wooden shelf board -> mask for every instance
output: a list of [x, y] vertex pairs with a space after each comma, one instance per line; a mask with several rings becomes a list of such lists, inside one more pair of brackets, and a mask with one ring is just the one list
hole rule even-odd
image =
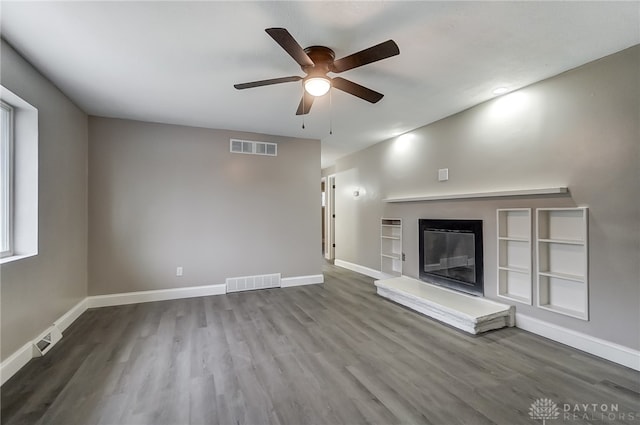
[[588, 320], [586, 312], [584, 311], [575, 310], [557, 306], [550, 304], [541, 304], [537, 307], [562, 314], [573, 317], [585, 320]]
[[498, 191], [463, 193], [430, 195], [398, 197], [391, 197], [383, 199], [384, 202], [394, 203], [401, 202], [436, 201], [441, 200], [467, 199], [480, 198], [506, 197], [523, 196], [527, 196], [565, 194], [569, 192], [568, 187], [552, 187], [550, 188], [522, 189]]
[[381, 254], [381, 257], [388, 258], [396, 260], [399, 260], [400, 258], [400, 254], [392, 255], [394, 254]]
[[573, 281], [581, 283], [585, 282], [585, 276], [571, 274], [554, 272], [548, 271], [538, 271], [538, 275], [565, 280]]
[[501, 270], [523, 274], [528, 274], [530, 273], [529, 269], [521, 267], [513, 266], [499, 266], [498, 269]]
[[533, 304], [531, 298], [527, 298], [507, 293], [498, 293], [498, 297], [506, 299], [511, 300], [525, 304], [529, 305]]
[[582, 246], [586, 243], [582, 240], [557, 239], [540, 238], [539, 237], [538, 242], [547, 243], [566, 244], [571, 245], [575, 245]]
[[497, 239], [505, 241], [522, 242], [530, 242], [530, 239], [522, 237], [510, 237], [508, 236], [504, 237], [502, 236]]

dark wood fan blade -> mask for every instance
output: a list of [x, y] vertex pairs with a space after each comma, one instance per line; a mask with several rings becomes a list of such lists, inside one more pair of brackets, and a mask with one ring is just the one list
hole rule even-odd
[[303, 97], [300, 102], [297, 110], [296, 115], [301, 115], [308, 114], [315, 98], [313, 95], [311, 95], [305, 91]]
[[286, 77], [257, 81], [239, 84], [235, 84], [234, 87], [239, 90], [269, 85], [284, 83], [298, 81], [302, 79], [302, 77], [296, 76], [289, 76], [291, 77]]
[[309, 57], [304, 50], [287, 30], [283, 28], [269, 28], [265, 30], [300, 66], [313, 66], [314, 62]]
[[400, 54], [397, 44], [392, 40], [389, 40], [369, 48], [345, 57], [338, 60], [334, 61], [330, 71], [337, 73], [339, 73], [358, 67], [384, 59]]
[[336, 77], [332, 79], [332, 85], [333, 87], [372, 103], [376, 103], [383, 98], [384, 95], [380, 93], [365, 87], [353, 82], [340, 77]]

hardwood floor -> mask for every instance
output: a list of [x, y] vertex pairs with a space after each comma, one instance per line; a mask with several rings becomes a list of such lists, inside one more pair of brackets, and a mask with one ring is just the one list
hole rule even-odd
[[588, 423], [640, 424], [640, 373], [511, 327], [473, 337], [378, 297], [370, 278], [326, 264], [325, 284], [87, 310], [66, 332], [63, 339], [44, 358], [34, 359], [2, 387], [2, 424], [341, 424], [541, 424], [529, 417], [529, 407], [539, 398], [550, 398], [562, 411], [564, 404], [593, 403], [618, 406], [614, 421], [595, 410], [547, 421], [549, 425]]

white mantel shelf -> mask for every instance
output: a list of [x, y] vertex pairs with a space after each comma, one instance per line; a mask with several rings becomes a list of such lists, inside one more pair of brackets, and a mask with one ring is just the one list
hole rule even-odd
[[552, 187], [550, 188], [524, 189], [484, 192], [461, 193], [453, 194], [444, 194], [408, 197], [394, 197], [382, 199], [384, 202], [393, 203], [427, 201], [449, 200], [482, 198], [505, 197], [526, 196], [566, 194], [569, 192], [568, 187]]

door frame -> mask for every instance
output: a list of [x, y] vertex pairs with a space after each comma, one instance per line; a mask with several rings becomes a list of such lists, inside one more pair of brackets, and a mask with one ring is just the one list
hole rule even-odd
[[331, 174], [326, 177], [325, 186], [325, 195], [326, 199], [325, 206], [325, 258], [332, 261], [335, 257], [335, 246], [334, 248], [335, 240], [335, 174]]

